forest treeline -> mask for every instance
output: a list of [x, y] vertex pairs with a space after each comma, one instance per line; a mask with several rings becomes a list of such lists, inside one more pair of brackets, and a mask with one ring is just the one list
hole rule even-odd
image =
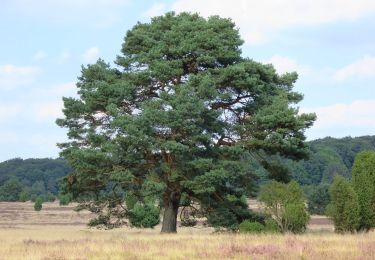
[[[329, 203], [329, 197], [328, 188], [337, 174], [349, 179], [351, 178], [351, 170], [357, 153], [364, 150], [375, 150], [375, 136], [362, 136], [353, 138], [349, 137], [341, 138], [333, 138], [329, 137], [308, 142], [310, 153], [309, 160], [293, 161], [283, 161], [283, 164], [289, 169], [291, 178], [298, 182], [302, 187], [309, 201], [309, 208], [312, 213], [318, 213], [323, 214], [325, 206]], [[24, 159], [16, 158], [0, 163], [0, 201], [20, 201], [31, 200], [35, 201], [36, 197], [42, 197], [44, 201], [50, 201], [59, 196], [58, 180], [72, 171], [69, 165], [62, 159]]]
[[39, 197], [43, 199], [43, 201], [53, 201], [59, 194], [58, 180], [72, 171], [64, 159], [24, 159], [16, 158], [0, 163], [0, 201], [25, 201], [30, 200], [34, 201]]
[[308, 142], [310, 153], [309, 159], [300, 161], [287, 161], [286, 164], [290, 170], [292, 179], [296, 180], [302, 187], [306, 195], [310, 213], [315, 214], [326, 214], [325, 210], [330, 201], [329, 188], [333, 181], [336, 175], [342, 176], [346, 179], [351, 179], [351, 173], [354, 161], [357, 154], [362, 151], [369, 150], [375, 150], [375, 136], [363, 136], [353, 138], [349, 137], [341, 138], [334, 138], [328, 137]]

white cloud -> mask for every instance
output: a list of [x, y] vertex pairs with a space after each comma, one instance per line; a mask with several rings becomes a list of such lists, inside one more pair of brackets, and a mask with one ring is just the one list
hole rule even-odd
[[198, 12], [203, 16], [216, 15], [232, 18], [240, 29], [242, 35], [248, 44], [261, 44], [271, 40], [274, 35], [283, 30], [295, 27], [308, 26], [316, 25], [345, 20], [353, 20], [365, 15], [375, 12], [375, 1], [371, 0], [294, 0], [285, 1], [265, 0], [260, 1], [256, 0], [240, 0], [236, 1], [224, 0], [208, 0], [204, 1], [196, 0], [176, 0], [172, 5], [172, 10], [179, 12], [183, 11]]
[[308, 74], [311, 70], [310, 68], [304, 65], [299, 64], [297, 61], [291, 58], [284, 56], [278, 55], [274, 55], [268, 60], [262, 62], [267, 64], [271, 63], [275, 68], [279, 74], [283, 74], [287, 72], [291, 72], [296, 71], [299, 75], [304, 74]]
[[29, 84], [33, 82], [38, 74], [39, 74], [41, 70], [39, 67], [31, 66], [17, 66], [10, 64], [6, 64], [8, 65], [4, 65], [0, 66], [0, 90], [10, 90], [16, 87]]
[[363, 127], [371, 129], [372, 133], [375, 133], [375, 99], [371, 99], [367, 100], [357, 100], [347, 104], [343, 103], [336, 104], [320, 107], [301, 108], [300, 111], [304, 113], [315, 112], [317, 115], [317, 120], [314, 125], [312, 129], [334, 129], [347, 128], [347, 129]]
[[33, 60], [35, 61], [39, 61], [44, 59], [48, 56], [47, 55], [44, 51], [40, 51], [36, 52], [33, 56]]
[[145, 12], [144, 13], [143, 15], [146, 17], [150, 17], [159, 16], [165, 13], [166, 11], [166, 4], [160, 3], [155, 3], [152, 7]]
[[95, 47], [92, 47], [88, 49], [82, 54], [82, 58], [84, 62], [91, 63], [96, 61], [99, 57], [99, 48]]
[[347, 79], [351, 77], [360, 77], [358, 78], [367, 77], [374, 77], [375, 75], [375, 57], [371, 56], [366, 56], [340, 69], [334, 74], [334, 78], [339, 81], [342, 81]]

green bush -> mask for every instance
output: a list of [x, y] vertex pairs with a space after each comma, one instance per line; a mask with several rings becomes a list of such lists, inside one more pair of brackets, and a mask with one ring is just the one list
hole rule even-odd
[[265, 226], [258, 222], [253, 222], [249, 220], [244, 220], [246, 221], [241, 222], [239, 226], [239, 231], [242, 233], [261, 233], [265, 231]]
[[132, 193], [128, 193], [125, 195], [125, 199], [126, 205], [128, 210], [132, 210], [137, 202], [138, 202], [138, 198], [133, 194]]
[[336, 176], [333, 183], [330, 188], [331, 201], [327, 208], [327, 215], [333, 220], [336, 232], [340, 233], [349, 232], [353, 232], [359, 227], [360, 221], [360, 212], [359, 208], [358, 197], [351, 185], [346, 179], [341, 176]]
[[284, 212], [284, 216], [283, 220], [284, 224], [287, 228], [287, 230], [293, 233], [300, 233], [305, 232], [307, 225], [308, 222], [310, 218], [309, 215], [305, 209], [305, 208], [304, 204], [303, 204], [297, 203], [299, 204], [287, 204], [285, 207]]
[[270, 217], [265, 219], [265, 232], [272, 233], [280, 233], [280, 228], [276, 221]]
[[45, 201], [48, 202], [53, 202], [57, 199], [56, 198], [51, 192], [49, 192], [43, 197], [45, 197]]
[[152, 228], [158, 224], [159, 224], [160, 220], [160, 212], [159, 208], [158, 208], [152, 204], [144, 204], [139, 202], [138, 201], [130, 211], [129, 218], [129, 220], [132, 226], [136, 227], [147, 228]]
[[36, 211], [40, 211], [42, 208], [43, 199], [40, 197], [39, 197], [35, 200], [34, 209]]
[[24, 190], [20, 192], [19, 195], [19, 200], [22, 202], [26, 202], [29, 198], [29, 197], [28, 193]]
[[67, 194], [60, 194], [59, 197], [59, 205], [68, 205], [71, 201], [71, 195]]
[[271, 181], [271, 182], [263, 186], [259, 195], [259, 200], [264, 203], [266, 212], [272, 216], [272, 218], [276, 220], [281, 232], [287, 232], [300, 233], [305, 231], [309, 219], [309, 215], [305, 208], [305, 201], [302, 189], [294, 180], [287, 184]]

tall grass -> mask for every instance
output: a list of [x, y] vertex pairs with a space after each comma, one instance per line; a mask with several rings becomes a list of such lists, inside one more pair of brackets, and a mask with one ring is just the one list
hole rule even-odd
[[0, 203], [0, 259], [13, 259], [17, 260], [28, 259], [58, 260], [69, 259], [81, 260], [88, 259], [233, 259], [375, 259], [375, 233], [339, 235], [332, 232], [332, 227], [321, 217], [314, 217], [315, 223], [308, 233], [303, 235], [294, 235], [266, 234], [252, 235], [213, 233], [213, 229], [207, 228], [179, 228], [177, 235], [160, 235], [160, 227], [150, 230], [133, 229], [126, 227], [114, 230], [105, 230], [89, 229], [84, 225], [91, 216], [88, 212], [77, 213], [72, 210], [72, 206], [66, 207], [58, 207], [57, 203], [45, 203], [42, 212], [34, 212], [32, 203]]
[[152, 231], [142, 231], [130, 229], [120, 229], [108, 231], [100, 230], [89, 230], [85, 228], [61, 226], [36, 226], [20, 228], [0, 228], [0, 259], [303, 259], [375, 259], [375, 233], [348, 235], [341, 235], [330, 233], [319, 233], [300, 235], [251, 235], [229, 234], [208, 234], [203, 231], [191, 231], [191, 229], [182, 229], [178, 235], [161, 235], [158, 230]]

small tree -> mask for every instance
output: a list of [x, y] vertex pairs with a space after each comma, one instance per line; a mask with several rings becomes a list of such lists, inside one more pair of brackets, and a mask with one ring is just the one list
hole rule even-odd
[[295, 233], [304, 232], [309, 220], [309, 216], [305, 208], [303, 192], [299, 185], [294, 181], [287, 184], [271, 181], [271, 182], [263, 186], [258, 199], [265, 204], [266, 210], [272, 216], [279, 226], [282, 232], [286, 232], [289, 231]]
[[353, 187], [358, 197], [359, 208], [360, 216], [360, 220], [358, 228], [360, 230], [367, 231], [375, 226], [375, 151], [363, 151], [356, 156], [352, 170], [352, 179]]
[[28, 192], [24, 190], [22, 190], [19, 194], [19, 201], [24, 202], [26, 202], [29, 198]]
[[350, 184], [346, 179], [341, 176], [336, 176], [333, 183], [330, 188], [330, 193], [331, 201], [327, 208], [327, 215], [333, 220], [336, 232], [340, 233], [349, 232], [354, 232], [359, 226], [360, 214], [357, 195], [354, 190]]
[[42, 208], [43, 199], [40, 197], [39, 197], [35, 200], [34, 209], [36, 211], [40, 211]]

